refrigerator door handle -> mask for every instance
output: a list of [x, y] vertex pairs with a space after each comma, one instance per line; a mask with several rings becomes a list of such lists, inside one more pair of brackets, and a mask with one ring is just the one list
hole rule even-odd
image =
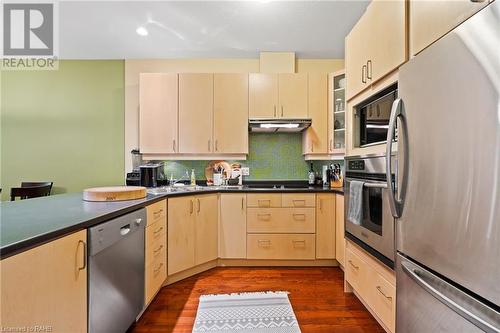
[[[402, 270], [408, 275], [421, 287], [441, 302], [461, 316], [482, 330], [489, 333], [500, 333], [500, 313], [489, 307], [483, 304], [444, 281], [443, 281], [415, 265], [407, 261], [401, 261]], [[486, 314], [481, 316], [478, 314]], [[473, 313], [470, 309], [474, 310]]]
[[[404, 196], [406, 189], [406, 171], [403, 172], [404, 188], [402, 187], [400, 191], [400, 199], [396, 199], [396, 183], [392, 179], [392, 165], [391, 161], [392, 147], [396, 123], [397, 119], [400, 118], [404, 129], [403, 133], [407, 133], [405, 119], [404, 105], [402, 99], [398, 98], [393, 103], [387, 133], [386, 156], [386, 174], [387, 188], [392, 190], [389, 196], [389, 204], [393, 217], [399, 218], [401, 215], [404, 203]], [[405, 164], [405, 169], [408, 164], [407, 162], [408, 154], [408, 140], [404, 140], [405, 146]]]

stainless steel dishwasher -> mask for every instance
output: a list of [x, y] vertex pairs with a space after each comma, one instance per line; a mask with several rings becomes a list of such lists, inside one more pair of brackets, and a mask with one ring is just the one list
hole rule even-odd
[[89, 306], [88, 329], [90, 333], [102, 332], [107, 333], [123, 333], [132, 325], [143, 308], [144, 304], [144, 236], [146, 220], [146, 209], [141, 209], [93, 227], [89, 229], [89, 258], [88, 263], [89, 285]]

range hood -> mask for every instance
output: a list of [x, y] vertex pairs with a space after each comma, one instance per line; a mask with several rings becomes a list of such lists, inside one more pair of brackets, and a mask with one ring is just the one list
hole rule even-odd
[[262, 132], [271, 133], [276, 132], [280, 133], [287, 132], [300, 132], [308, 128], [311, 124], [311, 119], [249, 119], [249, 132]]

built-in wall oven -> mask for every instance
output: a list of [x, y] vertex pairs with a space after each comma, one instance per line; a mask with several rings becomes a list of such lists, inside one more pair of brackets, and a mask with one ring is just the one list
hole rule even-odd
[[[344, 187], [345, 205], [345, 236], [359, 245], [372, 254], [389, 267], [394, 268], [395, 253], [394, 228], [395, 220], [391, 213], [390, 200], [394, 186], [395, 176], [395, 171], [391, 172], [390, 182], [387, 181], [386, 168], [386, 160], [385, 155], [358, 157], [346, 157], [346, 165], [345, 163], [346, 174]], [[361, 212], [359, 219], [351, 220], [349, 214], [349, 209], [351, 204], [357, 204], [361, 205]], [[362, 182], [362, 194], [351, 198], [351, 182], [355, 181]], [[392, 166], [396, 167], [395, 155], [391, 155]], [[351, 199], [361, 201], [358, 203], [351, 203]], [[391, 186], [387, 185], [391, 182]]]

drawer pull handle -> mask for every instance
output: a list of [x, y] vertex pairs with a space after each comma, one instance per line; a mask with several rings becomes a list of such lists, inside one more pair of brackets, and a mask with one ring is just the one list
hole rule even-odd
[[353, 263], [350, 259], [349, 261], [348, 261], [351, 266], [355, 269], [358, 270], [359, 268], [359, 266], [357, 266], [354, 264]]
[[156, 235], [163, 230], [163, 226], [157, 229], [157, 230], [153, 232], [154, 234], [155, 235]]
[[163, 245], [160, 245], [157, 249], [153, 251], [154, 255], [155, 255], [160, 251], [163, 249]]
[[261, 247], [270, 247], [271, 245], [271, 241], [269, 240], [258, 240], [258, 246]]
[[[297, 199], [296, 200], [292, 200], [292, 201], [295, 207], [296, 206], [305, 206], [306, 202], [306, 200], [300, 199], [301, 200]], [[296, 203], [300, 203], [301, 204], [296, 204]]]
[[87, 245], [85, 241], [79, 240], [78, 242], [78, 246], [79, 248], [80, 244], [84, 245], [82, 246], [83, 252], [82, 251], [83, 265], [80, 267], [78, 267], [78, 270], [85, 270], [87, 266]]
[[257, 214], [258, 219], [262, 220], [266, 220], [266, 221], [270, 220], [271, 216], [271, 214], [269, 213], [265, 213], [261, 214]]
[[162, 264], [161, 262], [157, 269], [155, 269], [153, 273], [154, 273], [154, 276], [156, 276], [160, 271], [163, 266], [163, 262]]
[[[304, 240], [293, 240], [292, 242], [294, 247], [305, 247], [306, 245], [306, 241]], [[300, 246], [297, 245], [301, 244], [300, 245]]]
[[381, 294], [388, 300], [392, 302], [392, 297], [390, 296], [388, 296], [385, 294], [380, 286], [377, 286], [376, 288], [379, 292]]
[[[294, 213], [293, 215], [294, 219], [303, 221], [304, 220], [306, 219], [306, 214], [300, 213]], [[298, 218], [299, 217], [301, 218]]]
[[[258, 199], [257, 202], [258, 202], [258, 206], [261, 207], [270, 207], [271, 200], [269, 199]], [[266, 202], [267, 204], [263, 206], [261, 205], [261, 201], [262, 203]]]
[[154, 218], [156, 219], [160, 216], [163, 211], [163, 209], [161, 209], [155, 212], [153, 212]]

